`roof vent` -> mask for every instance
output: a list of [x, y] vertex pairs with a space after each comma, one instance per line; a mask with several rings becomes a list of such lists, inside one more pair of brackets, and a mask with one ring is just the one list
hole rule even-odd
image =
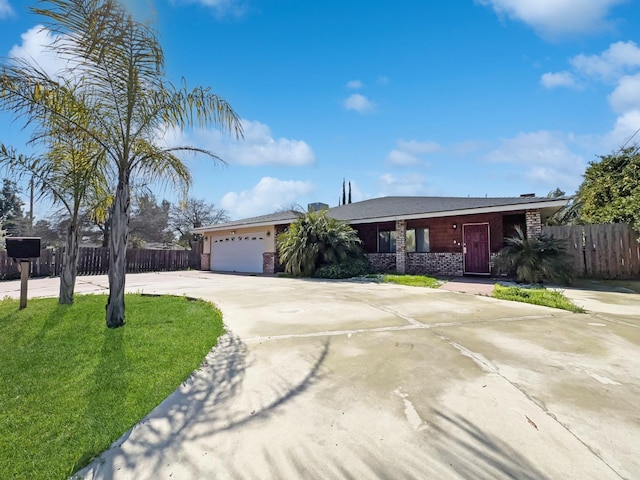
[[535, 198], [535, 193], [527, 193], [525, 194], [521, 194], [520, 197], [525, 198]]
[[308, 206], [308, 211], [310, 212], [323, 210], [329, 208], [329, 205], [326, 204], [321, 202], [317, 202], [313, 203], [309, 203]]

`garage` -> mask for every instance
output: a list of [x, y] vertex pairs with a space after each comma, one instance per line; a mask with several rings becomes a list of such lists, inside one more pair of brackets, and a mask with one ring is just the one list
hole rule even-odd
[[211, 241], [211, 270], [216, 271], [220, 271], [250, 273], [263, 273], [263, 263], [264, 243], [265, 233], [250, 233], [240, 235], [236, 234], [232, 235], [212, 236]]

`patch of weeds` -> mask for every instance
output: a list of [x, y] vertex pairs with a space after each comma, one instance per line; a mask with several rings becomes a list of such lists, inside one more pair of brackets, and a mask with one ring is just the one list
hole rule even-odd
[[544, 288], [525, 288], [513, 286], [508, 287], [499, 285], [495, 285], [492, 297], [495, 298], [526, 303], [554, 308], [561, 309], [576, 313], [585, 313], [584, 309], [576, 305], [559, 291], [552, 290], [548, 290]]
[[406, 275], [386, 274], [382, 276], [382, 283], [392, 283], [400, 285], [433, 288], [437, 288], [442, 285], [443, 282], [433, 277], [422, 275]]

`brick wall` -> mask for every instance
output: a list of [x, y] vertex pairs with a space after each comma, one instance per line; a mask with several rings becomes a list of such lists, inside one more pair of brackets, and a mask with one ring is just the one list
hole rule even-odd
[[[406, 273], [413, 274], [424, 274], [450, 276], [463, 276], [463, 257], [461, 253], [410, 253], [405, 255]], [[396, 265], [397, 254], [391, 253], [378, 253], [376, 254], [367, 254], [366, 256], [376, 270], [382, 272], [397, 272]]]
[[276, 252], [263, 252], [263, 273], [272, 274], [276, 272]]
[[367, 259], [369, 260], [376, 271], [383, 272], [396, 272], [396, 253], [370, 253], [366, 255]]
[[463, 255], [460, 253], [408, 253], [406, 263], [406, 273], [413, 274], [425, 274], [451, 276], [463, 276]]
[[200, 269], [203, 270], [210, 270], [211, 268], [210, 255], [209, 253], [202, 253], [200, 259]]
[[529, 239], [540, 235], [542, 231], [541, 216], [539, 210], [527, 210], [525, 215], [526, 227], [526, 235]]
[[398, 220], [396, 223], [396, 271], [399, 273], [406, 273], [406, 222], [402, 220]]

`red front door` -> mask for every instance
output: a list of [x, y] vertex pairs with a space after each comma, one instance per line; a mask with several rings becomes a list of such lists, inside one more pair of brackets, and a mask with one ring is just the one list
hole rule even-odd
[[464, 273], [471, 274], [490, 274], [489, 236], [489, 224], [468, 224], [463, 226], [464, 256]]

